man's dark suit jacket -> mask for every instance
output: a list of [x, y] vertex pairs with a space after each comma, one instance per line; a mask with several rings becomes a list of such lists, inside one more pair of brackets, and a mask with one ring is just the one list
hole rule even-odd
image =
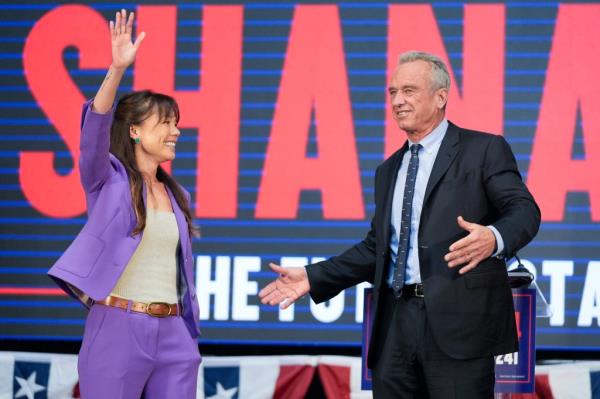
[[[459, 360], [513, 352], [518, 350], [513, 303], [508, 283], [505, 261], [494, 257], [484, 260], [473, 270], [463, 275], [458, 274], [459, 267], [449, 268], [443, 258], [452, 243], [468, 234], [457, 225], [457, 218], [460, 214], [465, 220], [483, 225], [494, 225], [504, 240], [504, 255], [511, 256], [530, 241], [538, 231], [540, 220], [539, 208], [522, 180], [512, 151], [503, 137], [464, 129], [450, 123], [439, 150], [426, 189], [419, 226], [418, 245], [421, 278], [424, 286], [424, 298], [427, 315], [433, 335], [439, 347], [448, 355]], [[307, 267], [311, 297], [318, 303], [331, 299], [342, 290], [364, 281], [374, 283], [374, 319], [368, 358], [368, 366], [373, 369], [378, 359], [385, 336], [394, 332], [378, 303], [382, 294], [386, 290], [390, 253], [390, 217], [394, 188], [402, 157], [409, 146], [406, 144], [377, 168], [375, 179], [375, 214], [366, 238], [340, 255]]]

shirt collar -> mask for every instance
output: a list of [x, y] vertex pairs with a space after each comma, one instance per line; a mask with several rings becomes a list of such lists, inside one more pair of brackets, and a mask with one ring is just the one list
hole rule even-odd
[[[420, 141], [419, 144], [421, 144], [423, 148], [422, 150], [430, 154], [434, 153], [439, 148], [447, 130], [448, 126], [448, 122], [446, 118], [444, 118], [433, 131]], [[410, 140], [408, 140], [410, 146], [415, 143]]]

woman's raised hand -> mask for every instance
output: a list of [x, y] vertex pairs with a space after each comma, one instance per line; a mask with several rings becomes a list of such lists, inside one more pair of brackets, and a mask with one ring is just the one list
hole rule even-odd
[[123, 9], [116, 13], [115, 20], [109, 23], [110, 27], [112, 51], [112, 64], [114, 68], [121, 69], [125, 69], [133, 63], [138, 49], [145, 36], [145, 32], [143, 32], [136, 38], [135, 42], [132, 42], [132, 33], [134, 17], [134, 13], [131, 12], [128, 18], [125, 9]]
[[127, 13], [124, 9], [116, 13], [115, 21], [110, 21], [109, 25], [110, 27], [112, 54], [112, 63], [103, 82], [98, 91], [92, 104], [92, 109], [96, 112], [101, 113], [105, 113], [110, 110], [114, 103], [120, 82], [126, 70], [135, 60], [137, 51], [145, 36], [145, 32], [142, 32], [137, 38], [135, 42], [132, 42], [132, 33], [134, 17], [134, 12], [130, 13], [127, 19]]

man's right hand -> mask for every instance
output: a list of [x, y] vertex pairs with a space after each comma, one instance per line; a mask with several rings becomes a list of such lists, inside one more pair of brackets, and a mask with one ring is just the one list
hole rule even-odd
[[279, 275], [277, 279], [266, 286], [258, 294], [263, 304], [276, 305], [280, 305], [280, 309], [285, 309], [297, 300], [308, 293], [310, 289], [307, 273], [304, 267], [297, 267], [285, 268], [270, 262], [270, 268]]

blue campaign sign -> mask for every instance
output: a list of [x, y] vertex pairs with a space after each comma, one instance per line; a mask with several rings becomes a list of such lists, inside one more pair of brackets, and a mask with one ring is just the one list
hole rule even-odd
[[372, 375], [371, 371], [367, 366], [367, 357], [372, 328], [373, 317], [372, 310], [373, 288], [368, 288], [364, 290], [364, 314], [363, 323], [362, 346], [362, 355], [361, 388], [364, 390], [372, 390]]
[[[512, 289], [520, 351], [513, 353], [496, 356], [496, 379], [495, 392], [502, 393], [525, 393], [534, 392], [535, 362], [535, 300], [536, 294], [535, 289]], [[373, 289], [369, 288], [364, 290], [364, 310], [362, 344], [362, 361], [361, 386], [363, 390], [372, 390], [372, 378], [371, 371], [367, 366], [367, 357], [373, 318], [372, 309]]]
[[535, 302], [536, 294], [535, 289], [512, 289], [518, 333], [519, 343], [519, 352], [496, 356], [496, 380], [495, 391], [503, 393], [527, 393], [534, 392], [535, 368], [535, 312], [536, 306]]

